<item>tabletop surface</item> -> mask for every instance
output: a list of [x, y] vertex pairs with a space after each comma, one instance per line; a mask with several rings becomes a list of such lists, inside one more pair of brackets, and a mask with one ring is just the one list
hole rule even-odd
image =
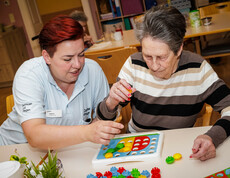
[[107, 50], [111, 50], [125, 47], [130, 46], [140, 46], [140, 44], [138, 40], [136, 39], [135, 35], [134, 30], [126, 30], [128, 31], [123, 31], [123, 39], [119, 41], [114, 41], [104, 42], [104, 41], [100, 43], [94, 45], [88, 49], [87, 48], [86, 54], [92, 52], [97, 52]]
[[223, 12], [218, 14], [208, 15], [212, 17], [212, 22], [211, 24], [207, 26], [201, 25], [201, 26], [196, 28], [192, 27], [191, 26], [187, 27], [186, 32], [187, 30], [185, 37], [186, 38], [196, 37], [206, 35], [218, 33], [229, 31], [230, 31], [230, 12]]
[[[204, 177], [220, 171], [230, 167], [230, 140], [229, 138], [222, 144], [217, 148], [217, 154], [216, 158], [205, 161], [201, 161], [194, 159], [189, 158], [191, 151], [194, 139], [199, 135], [204, 133], [211, 127], [192, 127], [194, 128], [183, 129], [179, 129], [164, 131], [163, 147], [162, 151], [161, 156], [150, 161], [138, 162], [133, 162], [121, 163], [113, 165], [104, 166], [100, 167], [96, 167], [92, 165], [92, 160], [97, 154], [101, 145], [97, 144], [89, 143], [89, 142], [73, 146], [58, 150], [57, 151], [58, 158], [62, 161], [66, 177], [78, 177], [82, 178], [87, 176], [90, 173], [95, 175], [96, 172], [104, 172], [109, 170], [113, 166], [119, 167], [123, 167], [128, 170], [132, 171], [132, 168], [136, 168], [140, 171], [146, 170], [150, 171], [154, 167], [160, 168], [162, 178], [194, 178]], [[32, 160], [35, 164], [39, 162], [41, 157], [45, 155], [46, 151], [42, 151], [38, 149], [32, 148], [27, 144], [17, 144], [19, 145], [0, 146], [0, 162], [9, 160], [10, 155], [14, 154], [15, 148], [20, 155], [21, 156], [26, 156], [29, 162]], [[165, 162], [165, 160], [168, 156], [172, 156], [176, 153], [182, 154], [182, 160], [177, 161], [170, 165]]]
[[[222, 12], [224, 13], [214, 14], [209, 16], [212, 16], [212, 22], [211, 24], [207, 26], [201, 25], [200, 27], [194, 28], [190, 26], [186, 29], [187, 31], [184, 38], [188, 38], [197, 37], [205, 35], [218, 33], [223, 32], [230, 31], [230, 12]], [[126, 30], [128, 31], [123, 31], [123, 40], [119, 41], [104, 42], [95, 45], [88, 49], [87, 48], [86, 54], [92, 52], [97, 52], [106, 50], [110, 50], [124, 47], [129, 46], [140, 46], [140, 42], [136, 39], [135, 35], [134, 30]]]

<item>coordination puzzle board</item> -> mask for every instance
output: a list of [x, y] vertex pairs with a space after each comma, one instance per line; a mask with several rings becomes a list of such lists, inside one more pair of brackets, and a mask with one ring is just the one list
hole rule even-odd
[[92, 161], [93, 164], [98, 166], [99, 165], [106, 165], [120, 162], [135, 161], [143, 161], [152, 159], [154, 157], [159, 157], [161, 153], [163, 141], [163, 133], [159, 132], [149, 132], [145, 133], [131, 134], [126, 134], [121, 136], [115, 137], [113, 140], [112, 138], [109, 145], [102, 145], [99, 151], [95, 157]]
[[227, 168], [221, 171], [215, 173], [209, 176], [205, 177], [206, 178], [230, 178], [230, 167], [228, 168]]

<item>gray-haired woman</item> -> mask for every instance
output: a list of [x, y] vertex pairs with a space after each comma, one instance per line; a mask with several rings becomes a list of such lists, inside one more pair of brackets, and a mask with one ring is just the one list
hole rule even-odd
[[[100, 103], [97, 108], [98, 117], [104, 120], [111, 120], [114, 116], [118, 105], [125, 106], [129, 101], [132, 108], [132, 117], [129, 123], [128, 132], [136, 132], [193, 127], [196, 121], [198, 115], [205, 103], [209, 104], [217, 111], [221, 113], [221, 117], [208, 132], [203, 135], [198, 136], [195, 140], [190, 157], [196, 158], [202, 160], [206, 160], [216, 156], [216, 147], [226, 139], [230, 134], [230, 90], [226, 85], [217, 75], [209, 64], [200, 56], [191, 52], [183, 50], [183, 40], [186, 30], [186, 24], [184, 16], [174, 7], [167, 7], [162, 6], [151, 8], [145, 15], [143, 22], [137, 26], [137, 37], [140, 41], [142, 48], [142, 52], [136, 53], [129, 57], [123, 66], [119, 74], [117, 83], [113, 85], [110, 91], [109, 96]], [[129, 92], [130, 88], [132, 91], [131, 95]]]

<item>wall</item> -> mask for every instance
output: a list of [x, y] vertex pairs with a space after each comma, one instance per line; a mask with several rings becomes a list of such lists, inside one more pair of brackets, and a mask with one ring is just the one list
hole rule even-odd
[[43, 15], [52, 13], [66, 10], [75, 8], [80, 7], [82, 6], [81, 1], [82, 0], [36, 0], [41, 17]]
[[[33, 53], [31, 47], [29, 43], [29, 40], [27, 34], [25, 32], [25, 28], [20, 11], [16, 0], [9, 0], [10, 4], [7, 6], [4, 5], [4, 1], [2, 0], [0, 0], [0, 23], [6, 25], [4, 26], [11, 25], [15, 25], [17, 27], [23, 27], [27, 42], [27, 44], [26, 45], [29, 57], [29, 58], [33, 57]], [[11, 23], [9, 16], [9, 14], [13, 14], [15, 21], [16, 22]]]
[[[44, 23], [54, 16], [61, 13], [62, 14], [68, 14], [74, 10], [77, 9], [82, 11], [82, 7], [81, 0], [36, 0], [37, 4], [43, 23]], [[4, 5], [4, 0], [0, 0], [0, 23], [5, 25], [9, 25], [13, 24], [17, 27], [23, 27], [24, 31], [25, 32], [26, 32], [22, 17], [19, 8], [18, 4], [16, 0], [8, 0], [10, 3], [9, 7]], [[30, 58], [34, 57], [33, 54], [29, 41], [27, 34], [25, 33], [26, 35], [27, 45], [26, 45], [28, 53]], [[12, 13], [14, 17], [15, 21], [14, 23], [11, 23], [9, 16], [10, 13]]]
[[91, 8], [89, 2], [89, 0], [81, 0], [82, 5], [83, 9], [83, 10], [88, 18], [87, 24], [89, 33], [93, 40], [93, 41], [97, 41], [98, 37], [97, 39], [96, 29], [94, 24], [93, 15], [91, 12]]
[[44, 0], [36, 0], [37, 4], [43, 23], [44, 24], [48, 21], [53, 17], [60, 14], [64, 14], [68, 15], [74, 10], [83, 10], [82, 7], [81, 0], [69, 0], [65, 1], [61, 0], [48, 0], [50, 1]]

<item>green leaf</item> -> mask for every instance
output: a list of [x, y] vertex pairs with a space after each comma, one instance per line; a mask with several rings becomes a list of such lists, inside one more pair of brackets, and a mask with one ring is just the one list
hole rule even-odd
[[10, 160], [15, 161], [19, 161], [19, 157], [15, 155], [11, 155]]
[[38, 175], [40, 172], [38, 168], [37, 168], [33, 162], [30, 163], [32, 163], [32, 167], [36, 174]]
[[27, 159], [26, 157], [21, 157], [19, 160], [20, 163], [23, 164], [27, 164], [26, 158]]
[[[57, 167], [57, 152], [54, 157], [53, 155], [52, 157], [52, 155], [49, 149], [48, 156], [48, 160], [47, 162], [41, 158], [43, 162], [43, 166], [42, 170], [40, 170], [37, 168], [36, 167], [32, 161], [32, 168], [38, 176], [39, 173], [40, 174], [44, 177], [42, 178], [57, 178], [61, 177], [61, 174], [63, 173], [59, 173], [59, 169]], [[24, 175], [28, 177], [28, 178], [32, 178], [35, 176], [32, 176], [30, 172], [31, 168], [28, 168], [27, 166], [26, 172], [25, 170]]]

